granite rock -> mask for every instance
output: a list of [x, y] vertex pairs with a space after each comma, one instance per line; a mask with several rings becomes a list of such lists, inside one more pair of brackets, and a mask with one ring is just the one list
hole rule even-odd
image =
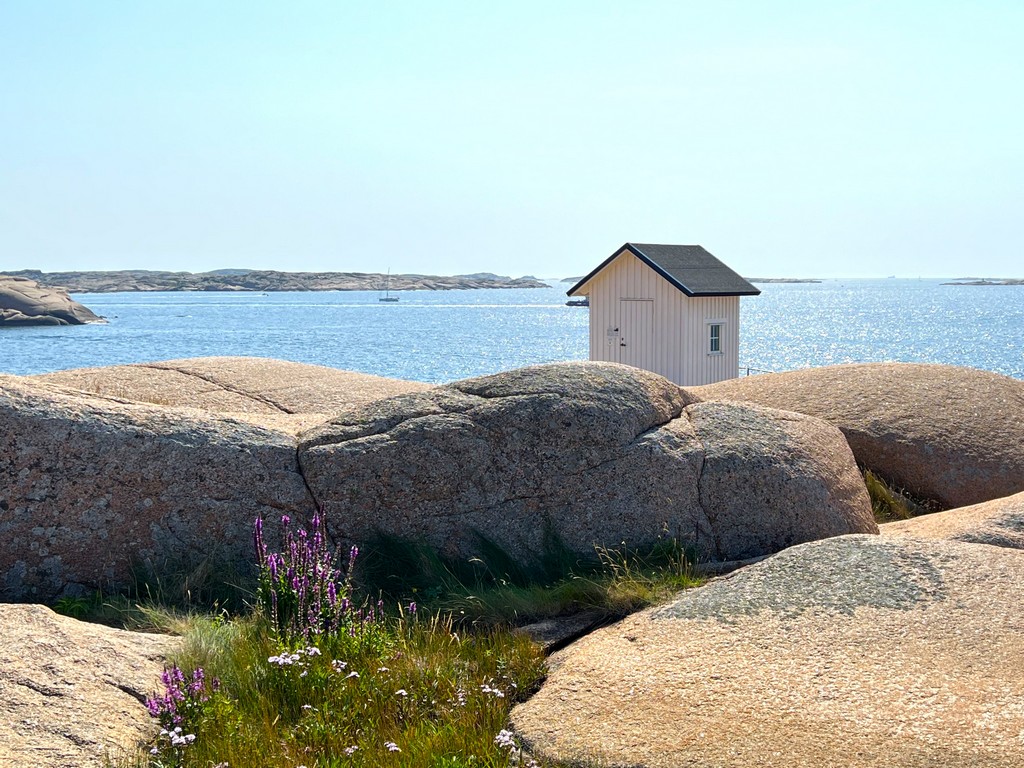
[[976, 544], [863, 536], [846, 536], [800, 545], [681, 595], [669, 605], [643, 611], [586, 637], [551, 657], [551, 673], [537, 694], [511, 711], [512, 726], [535, 757], [574, 764], [667, 768], [680, 766], [794, 768], [875, 768], [959, 765], [1011, 768], [1024, 764], [1024, 645], [1024, 552]]
[[247, 574], [253, 559], [251, 532], [255, 516], [274, 517], [284, 513], [303, 519], [314, 509], [298, 466], [293, 435], [204, 411], [121, 402], [15, 376], [0, 377], [0, 600], [45, 600], [94, 588], [119, 590], [129, 587], [138, 572], [162, 574], [212, 563]]
[[67, 291], [60, 288], [47, 287], [27, 278], [4, 275], [0, 274], [0, 327], [20, 325], [78, 325], [88, 323], [104, 322], [104, 320], [80, 303], [71, 299]]
[[451, 556], [479, 555], [482, 536], [524, 561], [538, 556], [551, 534], [575, 552], [592, 554], [594, 546], [646, 547], [666, 536], [694, 544], [706, 558], [733, 560], [764, 554], [815, 537], [877, 530], [852, 457], [838, 430], [818, 420], [739, 404], [696, 403], [663, 377], [630, 367], [604, 363], [565, 363], [525, 368], [380, 401], [351, 411], [300, 436], [299, 453], [305, 478], [339, 540], [358, 543], [378, 532], [428, 542]]
[[923, 515], [906, 520], [892, 522], [880, 526], [880, 532], [886, 536], [900, 537], [905, 536], [928, 539], [944, 539], [1024, 549], [1024, 492], [1012, 496], [941, 512]]
[[0, 765], [15, 768], [104, 768], [107, 758], [134, 751], [139, 743], [156, 735], [158, 726], [144, 706], [144, 699], [158, 691], [164, 656], [174, 651], [179, 641], [166, 636], [131, 632], [77, 621], [57, 614], [41, 605], [0, 605], [0, 625], [3, 639], [0, 649]]
[[705, 452], [699, 485], [701, 507], [708, 517], [714, 541], [713, 555], [716, 560], [741, 560], [775, 552], [800, 543], [844, 534], [877, 532], [867, 491], [842, 432], [824, 421], [790, 412], [731, 402], [708, 402], [691, 405], [685, 411]]
[[28, 378], [107, 397], [171, 406], [196, 408], [294, 432], [316, 425], [340, 411], [399, 394], [429, 389], [431, 385], [288, 361], [253, 357], [204, 357], [94, 368], [75, 369], [34, 376]]
[[694, 396], [710, 400], [726, 399], [749, 402], [811, 415], [833, 423], [843, 431], [858, 462], [881, 477], [923, 499], [933, 500], [946, 508], [966, 506], [1024, 491], [1024, 404], [1024, 381], [980, 370], [941, 365], [897, 363], [873, 363], [835, 366], [752, 376], [691, 389]]

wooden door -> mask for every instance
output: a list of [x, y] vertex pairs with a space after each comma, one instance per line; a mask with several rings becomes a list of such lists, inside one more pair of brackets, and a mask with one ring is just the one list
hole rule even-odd
[[654, 301], [649, 299], [620, 299], [619, 311], [619, 347], [618, 362], [640, 368], [652, 370], [653, 362], [654, 312]]

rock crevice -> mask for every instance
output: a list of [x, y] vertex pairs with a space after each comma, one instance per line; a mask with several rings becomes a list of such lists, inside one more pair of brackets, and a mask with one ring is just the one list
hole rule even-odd
[[220, 381], [212, 375], [205, 375], [197, 371], [174, 367], [169, 364], [151, 363], [147, 364], [139, 364], [139, 367], [150, 368], [156, 370], [172, 371], [204, 381], [213, 385], [222, 391], [241, 396], [265, 405], [286, 414], [293, 414], [294, 411], [284, 407], [265, 395], [245, 390], [239, 387], [234, 387], [227, 383]]

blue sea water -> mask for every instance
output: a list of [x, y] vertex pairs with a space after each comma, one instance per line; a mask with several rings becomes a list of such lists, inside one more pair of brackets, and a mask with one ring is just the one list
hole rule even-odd
[[[542, 289], [401, 292], [399, 304], [380, 304], [377, 292], [221, 293], [136, 293], [78, 294], [74, 297], [111, 321], [106, 325], [6, 329], [0, 333], [0, 373], [31, 374], [64, 369], [213, 355], [265, 356], [401, 378], [437, 383], [544, 362], [588, 359], [588, 309], [564, 306], [566, 284]], [[810, 284], [761, 284], [762, 295], [741, 299], [741, 368], [778, 371], [846, 362], [887, 361], [934, 362], [977, 367], [1024, 379], [1024, 286], [955, 287], [941, 285], [939, 280], [849, 279]]]

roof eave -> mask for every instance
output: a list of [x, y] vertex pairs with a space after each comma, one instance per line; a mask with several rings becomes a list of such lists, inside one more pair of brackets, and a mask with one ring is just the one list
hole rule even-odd
[[577, 292], [598, 273], [602, 270], [625, 250], [629, 245], [628, 243], [618, 249], [610, 256], [566, 292], [568, 296], [582, 295]]
[[762, 294], [758, 288], [752, 291], [738, 291], [716, 292], [701, 292], [689, 294], [694, 297], [718, 297], [741, 296], [756, 296]]

